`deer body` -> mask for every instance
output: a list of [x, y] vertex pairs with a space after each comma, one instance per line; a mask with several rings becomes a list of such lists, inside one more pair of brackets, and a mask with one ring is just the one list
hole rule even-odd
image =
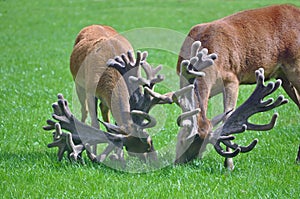
[[238, 88], [240, 84], [251, 84], [255, 83], [255, 70], [261, 67], [264, 68], [266, 79], [275, 78], [281, 78], [283, 87], [300, 109], [299, 95], [300, 86], [300, 9], [290, 5], [277, 5], [259, 9], [240, 12], [238, 13], [210, 23], [201, 24], [193, 26], [182, 46], [177, 66], [177, 72], [179, 72], [180, 64], [183, 59], [187, 59], [190, 53], [190, 47], [193, 41], [197, 40], [201, 41], [202, 45], [211, 52], [215, 52], [218, 56], [214, 66], [205, 69], [206, 77], [201, 77], [197, 79], [198, 91], [203, 101], [202, 114], [206, 114], [208, 98], [222, 92], [224, 97], [224, 111], [226, 112], [235, 108], [238, 95]]
[[[85, 122], [88, 111], [91, 117], [92, 126], [99, 128], [99, 125], [97, 120], [96, 103], [96, 98], [101, 100], [101, 110], [104, 121], [109, 122], [108, 111], [112, 109], [111, 103], [113, 92], [118, 93], [115, 95], [120, 101], [129, 99], [128, 92], [126, 92], [126, 86], [124, 82], [122, 82], [122, 75], [115, 69], [106, 65], [107, 61], [115, 57], [132, 49], [131, 45], [125, 38], [118, 34], [115, 30], [108, 26], [92, 25], [81, 30], [76, 38], [74, 48], [70, 60], [70, 68], [76, 87], [77, 94], [81, 104], [81, 110], [82, 116], [81, 121]], [[129, 104], [122, 102], [122, 111], [130, 111]], [[115, 118], [120, 124], [124, 124], [121, 118]], [[119, 89], [123, 91], [119, 93], [117, 89]], [[118, 113], [117, 109], [114, 113]]]
[[[132, 112], [129, 101], [130, 97], [129, 89], [123, 74], [114, 67], [107, 64], [108, 60], [112, 59], [122, 54], [132, 51], [132, 46], [125, 38], [118, 34], [115, 30], [108, 26], [93, 25], [85, 28], [80, 31], [76, 39], [73, 51], [70, 60], [70, 69], [75, 82], [77, 95], [81, 104], [82, 122], [86, 122], [87, 112], [91, 115], [92, 127], [99, 128], [97, 113], [97, 100], [100, 99], [100, 107], [103, 119], [106, 123], [104, 124], [108, 131], [117, 134], [121, 134], [126, 135], [122, 138], [123, 143], [129, 154], [137, 156], [143, 159], [148, 156], [147, 152], [152, 152], [151, 157], [156, 157], [151, 138], [143, 129], [148, 127], [143, 127], [133, 121]], [[109, 111], [110, 111], [118, 126], [109, 123]], [[135, 113], [136, 117], [141, 117], [142, 113]], [[112, 149], [112, 146], [107, 147]]]
[[[255, 71], [259, 68], [263, 68], [266, 79], [274, 78], [281, 79], [283, 88], [299, 108], [300, 108], [300, 37], [300, 9], [291, 5], [276, 5], [268, 7], [240, 12], [232, 15], [209, 23], [199, 24], [192, 27], [185, 40], [181, 48], [177, 66], [177, 73], [179, 73], [182, 60], [189, 59], [191, 52], [191, 46], [194, 41], [201, 41], [203, 47], [208, 49], [208, 51], [218, 54], [218, 59], [216, 59], [214, 65], [203, 70], [207, 76], [196, 78], [195, 85], [195, 92], [198, 98], [198, 105], [201, 110], [198, 120], [199, 132], [203, 137], [207, 136], [212, 126], [206, 116], [208, 102], [209, 98], [219, 93], [223, 93], [224, 112], [227, 112], [235, 108], [238, 95], [238, 89], [240, 84], [251, 84], [255, 83]], [[229, 158], [225, 163], [228, 167], [233, 167], [233, 164]]]

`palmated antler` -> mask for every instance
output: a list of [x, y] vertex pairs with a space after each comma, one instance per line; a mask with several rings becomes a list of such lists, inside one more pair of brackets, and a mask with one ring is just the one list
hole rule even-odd
[[67, 135], [67, 134], [62, 132], [61, 127], [59, 123], [56, 123], [55, 126], [55, 132], [53, 134], [53, 142], [47, 145], [49, 148], [58, 147], [58, 152], [57, 157], [58, 155], [58, 161], [61, 161], [65, 152], [69, 153], [68, 154], [68, 157], [71, 157], [69, 156], [71, 152], [71, 151], [68, 147], [66, 139]]
[[[276, 82], [269, 82], [266, 87], [264, 84], [264, 70], [261, 68], [255, 71], [257, 85], [254, 91], [248, 99], [232, 113], [222, 126], [219, 127], [216, 131], [211, 134], [210, 138], [214, 145], [217, 152], [221, 155], [225, 157], [232, 157], [236, 156], [240, 152], [246, 152], [250, 151], [254, 148], [257, 143], [256, 139], [252, 141], [251, 145], [244, 147], [239, 145], [231, 142], [234, 138], [231, 134], [241, 133], [245, 131], [246, 129], [251, 130], [260, 130], [264, 131], [272, 129], [274, 126], [278, 115], [276, 112], [273, 116], [269, 124], [262, 125], [249, 123], [248, 119], [253, 115], [260, 112], [265, 112], [274, 108], [282, 105], [288, 102], [281, 94], [275, 101], [271, 98], [267, 100], [263, 101], [264, 98], [269, 95], [275, 91], [279, 88], [281, 84], [281, 80], [276, 80]], [[219, 144], [222, 143], [226, 145], [226, 146], [235, 150], [234, 152], [224, 152]]]
[[[61, 127], [59, 123], [55, 123], [55, 131], [53, 137], [53, 142], [49, 144], [48, 145], [49, 148], [56, 147], [58, 147], [58, 152], [57, 157], [58, 155], [58, 160], [61, 161], [65, 152], [67, 152], [68, 156], [67, 157], [76, 161], [78, 160], [82, 161], [82, 157], [81, 155], [84, 149], [84, 145], [81, 143], [75, 145], [73, 140], [72, 138], [72, 134], [68, 132], [62, 132]], [[78, 138], [76, 140], [78, 143]]]
[[[54, 141], [47, 146], [50, 147], [59, 147], [58, 155], [58, 159], [61, 160], [64, 152], [68, 151], [68, 157], [77, 160], [81, 160], [81, 153], [85, 150], [84, 144], [93, 145], [101, 143], [105, 143], [114, 144], [118, 146], [122, 145], [122, 135], [114, 135], [100, 130], [88, 125], [84, 124], [74, 117], [69, 108], [67, 101], [62, 97], [64, 96], [58, 93], [58, 102], [52, 105], [54, 112], [52, 115], [53, 118], [59, 122], [51, 120], [47, 120], [48, 125], [43, 127], [44, 130], [51, 130], [55, 129], [54, 137]], [[101, 155], [106, 157], [111, 151], [107, 150]], [[61, 128], [70, 132], [67, 133], [61, 132]]]
[[205, 47], [201, 49], [201, 43], [200, 41], [196, 41], [192, 44], [191, 51], [191, 56], [190, 60], [183, 60], [181, 64], [180, 79], [180, 88], [184, 87], [187, 83], [184, 82], [188, 80], [188, 84], [194, 83], [195, 78], [197, 77], [201, 77], [205, 76], [205, 74], [202, 70], [214, 64], [214, 60], [217, 59], [217, 54], [213, 53], [208, 55], [208, 51]]
[[182, 61], [180, 69], [180, 90], [174, 93], [172, 99], [180, 106], [182, 110], [182, 114], [177, 118], [177, 124], [180, 128], [177, 138], [178, 139], [176, 149], [176, 158], [175, 163], [184, 163], [189, 161], [197, 157], [199, 153], [204, 140], [199, 134], [198, 129], [199, 128], [197, 119], [200, 111], [195, 100], [195, 87], [194, 82], [196, 77], [202, 77], [206, 74], [204, 72], [200, 71], [209, 66], [213, 65], [216, 55], [214, 54], [207, 56], [207, 49], [200, 50], [201, 44], [199, 41], [193, 43], [191, 51], [192, 50], [191, 59]]
[[127, 55], [124, 53], [119, 56], [117, 56], [113, 59], [109, 59], [107, 63], [107, 66], [112, 67], [118, 70], [122, 76], [124, 75], [131, 70], [136, 69], [135, 73], [137, 73], [133, 75], [139, 76], [137, 69], [138, 69], [141, 64], [142, 63], [146, 61], [148, 55], [147, 51], [142, 52], [138, 51], [137, 52], [137, 57], [138, 58], [134, 59], [133, 52], [128, 50]]
[[[154, 91], [154, 85], [164, 80], [164, 76], [157, 73], [162, 69], [161, 65], [153, 69], [146, 61], [148, 54], [146, 51], [142, 52], [138, 51], [136, 62], [133, 57], [132, 52], [128, 52], [127, 55], [123, 54], [120, 56], [118, 56], [114, 59], [110, 59], [107, 63], [108, 66], [117, 69], [123, 77], [127, 85], [128, 90], [130, 94], [130, 110], [140, 110], [148, 113], [152, 107], [156, 104], [161, 104], [172, 103], [171, 95], [170, 93], [162, 95]], [[142, 67], [146, 74], [146, 78], [142, 77], [140, 73], [140, 67]]]

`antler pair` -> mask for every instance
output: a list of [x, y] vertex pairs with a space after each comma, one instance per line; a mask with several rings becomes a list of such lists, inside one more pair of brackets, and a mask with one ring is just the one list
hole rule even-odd
[[194, 84], [195, 78], [205, 76], [205, 73], [201, 71], [205, 68], [213, 65], [214, 61], [217, 57], [216, 53], [208, 55], [207, 49], [200, 50], [201, 43], [199, 41], [193, 43], [192, 48], [192, 57], [190, 60], [186, 60], [182, 61], [180, 69], [180, 90], [174, 93], [174, 97], [173, 98], [176, 102], [182, 109], [182, 113], [177, 119], [177, 123], [180, 128], [177, 138], [176, 152], [176, 156], [175, 163], [184, 163], [189, 161], [197, 157], [200, 152], [205, 137], [199, 134], [198, 129], [199, 129], [197, 116], [200, 111], [195, 100], [195, 85]]
[[[263, 101], [264, 98], [278, 89], [282, 83], [279, 79], [275, 83], [271, 82], [267, 84], [267, 86], [264, 85], [264, 70], [260, 69], [255, 72], [257, 84], [256, 88], [249, 98], [239, 107], [231, 113], [225, 113], [212, 120], [212, 123], [217, 123], [230, 114], [223, 124], [214, 131], [210, 130], [207, 135], [200, 135], [198, 128], [203, 128], [197, 121], [198, 114], [201, 110], [197, 109], [197, 103], [201, 104], [201, 98], [193, 91], [197, 88], [195, 83], [194, 88], [191, 93], [190, 89], [194, 83], [196, 77], [202, 77], [206, 74], [201, 70], [214, 64], [214, 59], [217, 58], [216, 54], [207, 54], [208, 50], [204, 48], [200, 50], [201, 43], [197, 41], [193, 43], [191, 51], [191, 59], [182, 61], [180, 75], [180, 85], [183, 90], [189, 90], [189, 92], [182, 92], [177, 98], [178, 103], [182, 109], [183, 113], [177, 118], [177, 124], [181, 127], [178, 136], [176, 159], [175, 163], [182, 163], [187, 162], [195, 158], [202, 153], [208, 143], [213, 144], [216, 151], [221, 155], [225, 157], [234, 157], [240, 152], [248, 152], [252, 150], [257, 143], [257, 139], [253, 140], [251, 144], [245, 147], [232, 142], [236, 138], [231, 134], [242, 133], [247, 129], [250, 130], [269, 130], [274, 127], [278, 114], [274, 114], [269, 124], [263, 125], [259, 125], [248, 122], [249, 117], [259, 112], [265, 112], [288, 102], [281, 94], [276, 100], [270, 99]], [[227, 152], [222, 149], [221, 143], [230, 148], [235, 150], [232, 152]], [[196, 94], [198, 102], [193, 98]]]

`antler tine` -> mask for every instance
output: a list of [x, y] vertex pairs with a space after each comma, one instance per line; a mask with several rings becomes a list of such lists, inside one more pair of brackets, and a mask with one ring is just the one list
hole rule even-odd
[[82, 153], [85, 149], [84, 145], [81, 143], [77, 145], [75, 145], [72, 138], [72, 134], [68, 132], [67, 134], [66, 132], [66, 143], [68, 147], [68, 148], [70, 151], [69, 158], [71, 158], [75, 160], [75, 161], [79, 160], [83, 160], [82, 159], [81, 155]]
[[[58, 106], [59, 106], [61, 110], [61, 114], [57, 115], [58, 114], [54, 113], [52, 115], [53, 118], [64, 123], [69, 123], [70, 117], [73, 115], [70, 115], [68, 111], [66, 109], [65, 105], [65, 101], [61, 100], [58, 100]], [[54, 104], [52, 105], [56, 106], [56, 104]]]
[[130, 82], [134, 84], [139, 86], [150, 85], [150, 82], [146, 79], [141, 77], [129, 76], [129, 78], [128, 78]]
[[146, 60], [148, 56], [148, 52], [147, 51], [141, 52], [142, 51], [137, 51], [137, 57], [135, 65], [136, 67], [140, 65], [144, 62], [146, 62]]
[[121, 75], [124, 75], [127, 71], [125, 67], [125, 63], [122, 60], [120, 56], [117, 56], [113, 59], [109, 59], [106, 64], [108, 67], [112, 67], [118, 70]]
[[152, 68], [152, 67], [149, 63], [145, 62], [144, 62], [142, 63], [141, 64], [141, 65], [145, 72], [147, 77], [148, 82], [149, 80], [149, 85], [148, 85], [151, 89], [154, 85], [154, 84], [158, 83], [164, 80], [164, 76], [159, 74], [156, 74], [162, 69], [162, 65], [157, 66], [156, 68]]
[[208, 55], [208, 50], [205, 48], [203, 48], [197, 55], [198, 60], [193, 64], [195, 65], [194, 68], [195, 68], [199, 71], [201, 71], [206, 68], [214, 64], [214, 60], [217, 59], [217, 54], [213, 53]]
[[182, 122], [183, 120], [199, 113], [200, 111], [200, 109], [198, 108], [187, 112], [185, 112], [178, 116], [177, 121], [177, 125], [182, 127], [183, 126]]
[[[205, 73], [200, 71], [214, 64], [214, 60], [217, 59], [217, 54], [213, 53], [208, 55], [208, 51], [205, 47], [201, 50], [200, 51], [201, 46], [201, 42], [200, 41], [196, 41], [192, 44], [191, 49], [191, 56], [190, 60], [186, 60], [182, 61], [181, 66], [181, 72], [184, 72], [191, 75], [200, 76], [205, 76]], [[187, 70], [183, 70], [183, 66], [187, 68]], [[187, 76], [183, 74], [188, 80]]]
[[62, 136], [62, 132], [61, 127], [59, 123], [55, 123], [55, 130], [54, 139], [58, 139]]
[[[136, 60], [134, 60], [133, 52], [128, 50], [127, 55], [124, 53], [119, 56], [117, 56], [113, 59], [109, 59], [106, 64], [107, 64], [108, 67], [112, 67], [118, 70], [122, 76], [126, 74], [129, 71], [135, 68], [138, 68], [141, 64], [142, 63], [146, 61], [148, 54], [146, 51], [142, 52], [138, 51]], [[137, 75], [136, 73], [135, 75]]]
[[55, 130], [53, 138], [53, 142], [48, 144], [47, 147], [49, 148], [58, 147], [58, 154], [57, 152], [58, 161], [61, 161], [63, 157], [63, 155], [67, 150], [68, 154], [70, 154], [70, 150], [67, 146], [66, 139], [66, 133], [64, 133], [62, 132], [61, 127], [59, 123], [55, 123]]
[[194, 57], [190, 59], [192, 60], [183, 60], [181, 63], [181, 72], [180, 76], [184, 77], [188, 80], [190, 80], [190, 78], [193, 82], [195, 78], [198, 77], [205, 76], [205, 73], [201, 71], [195, 70], [194, 65], [197, 61], [197, 59], [198, 58]]
[[173, 102], [172, 95], [173, 97], [173, 92], [169, 93], [163, 94], [158, 93], [147, 87], [144, 87], [144, 91], [152, 96], [150, 108], [156, 104], [172, 104]]
[[240, 148], [240, 152], [243, 153], [249, 152], [250, 151], [255, 147], [258, 142], [257, 138], [256, 140], [255, 138], [249, 145], [245, 147], [243, 146], [241, 146], [235, 143], [233, 143], [229, 140], [221, 140], [221, 142], [225, 144], [228, 147], [235, 150], [235, 149]]
[[55, 123], [57, 123], [51, 120], [47, 120], [46, 122], [48, 125], [47, 126], [43, 126], [43, 129], [47, 131], [55, 129]]
[[143, 129], [147, 128], [151, 128], [155, 126], [157, 122], [156, 123], [156, 119], [147, 113], [142, 111], [136, 110], [132, 110], [130, 113], [132, 114], [130, 115], [134, 115], [142, 118], [147, 120], [148, 121], [147, 123], [143, 123], [138, 126], [142, 127]]
[[281, 81], [277, 81], [274, 83], [269, 83], [266, 87], [264, 84], [264, 72], [262, 68], [256, 71], [257, 86], [254, 91], [250, 97], [239, 107], [235, 110], [225, 122], [223, 127], [223, 131], [222, 135], [226, 135], [243, 132], [244, 124], [248, 130], [270, 130], [275, 124], [278, 115], [274, 114], [270, 123], [265, 125], [261, 125], [253, 124], [248, 122], [248, 118], [255, 114], [259, 112], [264, 112], [275, 108], [284, 104], [288, 102], [281, 94], [274, 103], [274, 99], [271, 99], [264, 101], [263, 102], [263, 98], [267, 96], [277, 90], [281, 84]]
[[178, 104], [178, 98], [188, 92], [192, 92], [193, 88], [194, 90], [194, 85], [192, 84], [189, 85], [184, 87], [179, 90], [174, 92], [172, 96], [172, 100]]
[[222, 141], [218, 140], [216, 144], [215, 143], [214, 147], [218, 154], [219, 154], [224, 157], [228, 158], [232, 158], [236, 156], [241, 152], [241, 148], [239, 147], [238, 147], [232, 152], [230, 152], [224, 151], [220, 145], [220, 142]]

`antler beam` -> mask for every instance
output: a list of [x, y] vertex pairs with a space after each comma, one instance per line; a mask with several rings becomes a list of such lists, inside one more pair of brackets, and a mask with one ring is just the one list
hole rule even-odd
[[[277, 113], [274, 113], [271, 121], [267, 124], [262, 125], [249, 123], [248, 119], [255, 114], [261, 112], [265, 112], [287, 103], [289, 101], [280, 94], [275, 101], [271, 98], [264, 101], [264, 98], [276, 91], [281, 85], [281, 80], [277, 80], [269, 83], [265, 86], [264, 79], [264, 70], [261, 68], [255, 71], [257, 85], [254, 91], [248, 99], [232, 113], [221, 127], [217, 130], [210, 134], [211, 143], [213, 143], [217, 152], [221, 155], [225, 157], [232, 157], [236, 156], [240, 152], [244, 153], [250, 151], [254, 148], [258, 141], [257, 139], [253, 140], [251, 144], [245, 147], [239, 145], [231, 142], [234, 138], [231, 134], [241, 133], [247, 130], [259, 130], [264, 131], [269, 130], [273, 128], [276, 122], [278, 115]], [[228, 147], [235, 150], [232, 153], [224, 151], [220, 145], [220, 142], [224, 144]]]
[[[68, 107], [68, 103], [61, 94], [58, 94], [58, 102], [52, 105], [54, 112], [52, 115], [53, 118], [59, 122], [51, 120], [47, 120], [48, 125], [43, 127], [44, 130], [51, 130], [56, 129], [53, 138], [53, 143], [48, 144], [48, 148], [54, 147], [58, 147], [58, 158], [59, 162], [62, 159], [64, 152], [68, 152], [68, 158], [71, 158], [75, 160], [81, 160], [81, 154], [85, 149], [84, 144], [93, 145], [103, 143], [115, 144], [119, 146], [122, 139], [122, 135], [113, 135], [95, 128], [87, 125], [81, 122], [75, 118]], [[67, 133], [61, 132], [61, 128], [70, 131]], [[107, 150], [104, 155], [107, 156], [111, 151]]]

